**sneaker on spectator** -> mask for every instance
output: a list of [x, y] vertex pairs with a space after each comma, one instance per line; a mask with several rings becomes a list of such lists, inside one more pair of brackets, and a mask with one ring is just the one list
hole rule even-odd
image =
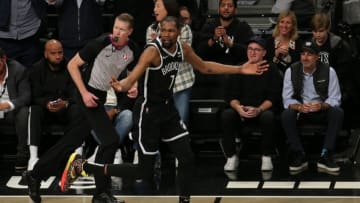
[[27, 167], [27, 162], [28, 158], [24, 156], [17, 156], [15, 164], [15, 170], [18, 171], [25, 170]]
[[36, 158], [30, 158], [28, 162], [27, 169], [29, 171], [33, 170], [33, 169], [35, 165], [38, 161], [39, 160], [38, 157], [34, 157]]
[[271, 156], [264, 156], [263, 154], [262, 159], [261, 171], [271, 171], [273, 170], [273, 166], [271, 158]]
[[289, 166], [289, 168], [290, 172], [294, 172], [306, 170], [308, 167], [308, 162], [306, 161], [305, 154], [302, 152], [295, 152], [293, 155], [293, 157]]
[[322, 170], [332, 172], [336, 172], [340, 171], [340, 167], [336, 164], [332, 157], [328, 154], [323, 155], [325, 156], [321, 156], [317, 163], [317, 167], [320, 169], [324, 169]]
[[224, 170], [227, 171], [235, 171], [237, 169], [239, 162], [238, 158], [236, 154], [235, 154], [231, 157], [227, 158], [227, 161], [225, 165], [224, 166]]
[[237, 171], [224, 171], [224, 173], [227, 177], [228, 179], [234, 181], [238, 180], [238, 176]]
[[119, 164], [123, 163], [123, 161], [121, 151], [122, 150], [118, 149], [115, 154], [115, 155], [114, 159], [113, 164]]
[[262, 179], [265, 181], [271, 180], [273, 171], [272, 170], [270, 171], [261, 171]]

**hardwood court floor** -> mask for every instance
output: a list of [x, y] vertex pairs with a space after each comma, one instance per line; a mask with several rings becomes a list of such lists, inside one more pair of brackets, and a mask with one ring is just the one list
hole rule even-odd
[[[320, 198], [314, 197], [268, 197], [219, 197], [206, 197], [196, 196], [191, 198], [191, 203], [256, 203], [360, 203], [360, 198], [356, 197], [324, 197]], [[116, 196], [122, 199], [127, 203], [177, 203], [177, 197], [173, 196], [165, 197], [150, 196], [136, 197], [130, 197]], [[43, 200], [42, 203], [91, 203], [91, 196], [43, 196]], [[0, 199], [0, 203], [33, 203], [28, 197], [6, 197], [2, 196]]]

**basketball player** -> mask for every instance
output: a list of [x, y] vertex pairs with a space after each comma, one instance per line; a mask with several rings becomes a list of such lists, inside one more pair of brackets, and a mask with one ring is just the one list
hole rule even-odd
[[97, 174], [97, 175], [127, 177], [149, 179], [153, 178], [155, 157], [158, 152], [160, 141], [167, 143], [170, 149], [179, 161], [178, 172], [178, 177], [180, 189], [179, 203], [190, 202], [191, 181], [193, 173], [194, 159], [192, 151], [190, 147], [186, 126], [182, 123], [174, 104], [172, 93], [172, 89], [177, 72], [179, 67], [179, 63], [185, 60], [197, 69], [206, 74], [255, 74], [260, 75], [269, 68], [265, 61], [255, 64], [251, 64], [247, 63], [239, 67], [204, 61], [195, 54], [191, 47], [177, 40], [180, 30], [180, 25], [178, 19], [169, 15], [161, 23], [161, 28], [160, 37], [149, 44], [142, 54], [137, 64], [128, 77], [120, 81], [112, 78], [112, 87], [118, 91], [126, 91], [143, 75], [139, 82], [139, 96], [134, 108], [135, 125], [136, 127], [134, 135], [139, 144], [139, 165], [123, 164], [117, 165], [105, 164], [101, 165], [85, 162], [80, 156], [75, 153], [71, 155], [62, 176], [67, 178], [62, 179], [61, 186], [66, 190], [75, 178], [85, 172]]

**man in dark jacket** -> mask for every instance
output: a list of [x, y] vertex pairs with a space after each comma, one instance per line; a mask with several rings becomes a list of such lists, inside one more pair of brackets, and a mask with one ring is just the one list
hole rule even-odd
[[50, 4], [54, 5], [57, 9], [58, 15], [58, 32], [59, 38], [63, 46], [64, 50], [64, 54], [65, 58], [69, 60], [90, 40], [95, 38], [99, 36], [103, 33], [102, 6], [106, 0], [50, 0]]
[[201, 31], [203, 37], [198, 46], [196, 50], [200, 57], [201, 57], [205, 60], [210, 60], [215, 61], [221, 63], [233, 65], [246, 60], [246, 43], [253, 35], [251, 27], [245, 22], [241, 22], [235, 17], [236, 11], [236, 5], [237, 5], [235, 0], [219, 0], [219, 18], [212, 19], [205, 23]]
[[26, 141], [27, 139], [27, 131], [28, 109], [28, 105], [30, 102], [30, 89], [27, 76], [25, 71], [25, 67], [16, 61], [7, 59], [4, 51], [0, 47], [0, 125], [15, 125], [16, 133], [18, 138], [17, 153], [17, 160], [15, 165], [15, 169], [20, 170], [26, 168], [27, 156], [28, 158]]
[[41, 58], [39, 35], [42, 21], [46, 14], [46, 1], [42, 0], [11, 0], [13, 1], [6, 0], [2, 0], [0, 4], [0, 45], [6, 53], [8, 57], [16, 60], [27, 67], [31, 67], [32, 64]]
[[[236, 146], [235, 139], [239, 131], [243, 126], [250, 125], [260, 126], [263, 135], [261, 147], [262, 155], [262, 160], [261, 171], [271, 171], [273, 168], [271, 155], [274, 151], [275, 129], [275, 112], [280, 109], [282, 79], [280, 73], [275, 64], [270, 64], [269, 70], [260, 76], [242, 75], [232, 75], [227, 89], [227, 98], [230, 108], [224, 110], [221, 114], [223, 135], [221, 142], [227, 161], [224, 167], [224, 171], [235, 171], [239, 163], [236, 151]], [[256, 63], [262, 60], [266, 54], [266, 41], [259, 37], [252, 37], [248, 44], [247, 51], [248, 61], [251, 63]]]
[[[30, 158], [28, 164], [28, 170], [32, 170], [38, 160], [38, 147], [41, 143], [42, 130], [43, 126], [56, 123], [59, 124], [64, 124], [67, 128], [65, 132], [69, 131], [81, 118], [81, 113], [79, 108], [75, 103], [73, 99], [75, 87], [69, 74], [66, 68], [67, 62], [64, 58], [62, 45], [59, 41], [51, 39], [45, 45], [44, 56], [41, 60], [34, 64], [29, 76], [32, 93], [32, 102], [30, 110], [30, 117], [29, 122], [30, 126], [29, 131], [29, 139]], [[47, 164], [56, 167], [55, 169], [60, 168], [59, 164]], [[53, 170], [47, 170], [44, 174], [48, 171], [55, 171]], [[62, 157], [58, 157], [59, 160]]]

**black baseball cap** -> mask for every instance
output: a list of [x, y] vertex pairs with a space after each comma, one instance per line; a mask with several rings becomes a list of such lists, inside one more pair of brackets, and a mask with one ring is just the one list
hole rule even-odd
[[261, 47], [266, 48], [266, 40], [262, 38], [259, 36], [253, 36], [255, 37], [251, 37], [249, 41], [246, 43], [249, 44], [253, 42], [259, 44]]
[[302, 47], [302, 50], [305, 51], [305, 50], [312, 54], [318, 54], [320, 51], [319, 47], [313, 42], [311, 41], [305, 41]]

